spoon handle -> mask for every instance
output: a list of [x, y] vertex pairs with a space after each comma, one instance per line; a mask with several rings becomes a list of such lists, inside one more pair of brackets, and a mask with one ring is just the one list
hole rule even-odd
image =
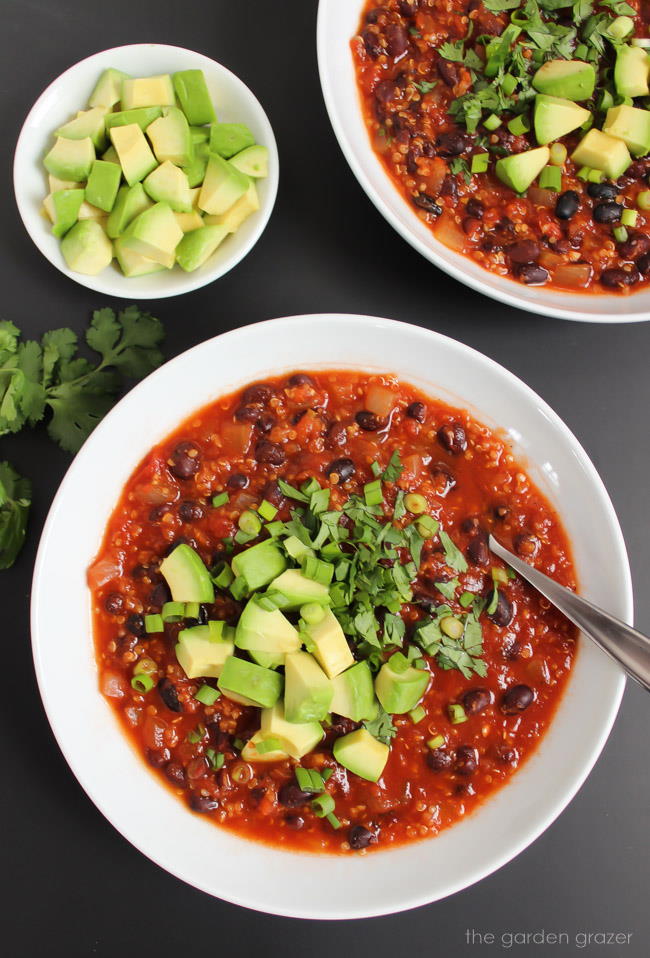
[[650, 692], [650, 639], [618, 619], [563, 586], [511, 553], [490, 536], [489, 541], [490, 549], [507, 563], [524, 579], [532, 585], [588, 637], [612, 658], [619, 663], [628, 674]]

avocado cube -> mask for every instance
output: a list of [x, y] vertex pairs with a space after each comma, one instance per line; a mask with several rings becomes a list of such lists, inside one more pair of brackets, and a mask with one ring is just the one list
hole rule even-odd
[[123, 79], [121, 93], [121, 110], [129, 110], [143, 107], [160, 106], [174, 106], [175, 98], [171, 77], [167, 75], [159, 75], [146, 78]]
[[62, 190], [69, 190], [84, 189], [83, 185], [84, 184], [68, 180], [64, 180], [50, 174], [48, 174], [48, 182], [50, 194]]
[[544, 145], [560, 138], [585, 124], [591, 117], [591, 113], [587, 110], [570, 100], [552, 96], [538, 94], [535, 99], [534, 118], [534, 126], [536, 138], [539, 144]]
[[595, 129], [591, 129], [583, 138], [570, 158], [578, 167], [585, 166], [602, 171], [608, 177], [612, 179], [618, 179], [631, 163], [631, 158], [626, 145], [622, 140]]
[[114, 240], [114, 251], [120, 267], [124, 275], [128, 278], [134, 278], [166, 270], [165, 266], [148, 259], [128, 248], [124, 244], [123, 237], [119, 236]]
[[318, 721], [324, 720], [330, 709], [333, 693], [332, 684], [311, 654], [301, 651], [286, 654], [285, 665], [285, 683], [284, 708], [286, 720], [291, 723]]
[[55, 135], [68, 139], [79, 140], [90, 137], [96, 150], [100, 151], [106, 147], [105, 110], [99, 106], [86, 111], [79, 112], [75, 118], [57, 129]]
[[153, 121], [146, 131], [151, 142], [156, 156], [160, 164], [169, 161], [179, 166], [186, 166], [190, 164], [193, 158], [194, 147], [188, 123], [184, 113], [176, 107], [165, 108], [164, 115]]
[[384, 710], [392, 714], [403, 714], [414, 708], [423, 696], [431, 678], [429, 671], [416, 669], [411, 666], [400, 672], [392, 669], [390, 659], [381, 668], [375, 680], [375, 692]]
[[119, 166], [120, 164], [119, 158], [115, 149], [112, 145], [102, 154], [101, 159], [106, 162], [111, 162]]
[[243, 150], [231, 158], [229, 162], [241, 172], [253, 178], [264, 178], [268, 176], [268, 150], [265, 146], [259, 145], [253, 145]]
[[273, 707], [282, 693], [283, 680], [281, 675], [275, 671], [263, 668], [251, 662], [231, 656], [225, 662], [218, 683], [219, 690], [227, 697], [240, 704], [266, 708]]
[[190, 212], [174, 212], [174, 216], [177, 223], [183, 232], [185, 234], [204, 227], [206, 225], [201, 215], [194, 209]]
[[86, 198], [89, 203], [108, 214], [113, 209], [121, 180], [121, 171], [119, 167], [112, 163], [100, 160], [95, 160], [91, 168], [86, 187]]
[[335, 740], [333, 748], [334, 758], [339, 764], [360, 777], [368, 781], [377, 782], [383, 773], [389, 756], [389, 747], [375, 739], [364, 727]]
[[233, 559], [231, 565], [235, 576], [245, 578], [250, 592], [255, 591], [267, 585], [286, 568], [286, 560], [279, 548], [273, 541], [266, 540], [237, 554]]
[[83, 139], [69, 139], [61, 137], [57, 137], [55, 144], [45, 157], [44, 164], [47, 171], [53, 175], [64, 180], [79, 182], [87, 180], [92, 164], [95, 159], [95, 148], [89, 136]]
[[644, 48], [625, 45], [618, 48], [614, 72], [614, 81], [619, 96], [628, 97], [647, 96], [650, 91], [648, 81], [650, 70], [650, 60]]
[[130, 110], [126, 110], [106, 115], [105, 120], [105, 125], [107, 131], [116, 126], [123, 126], [137, 124], [143, 132], [158, 118], [162, 116], [162, 107], [158, 106], [146, 107]]
[[58, 237], [64, 236], [79, 219], [79, 211], [84, 199], [84, 189], [73, 189], [71, 190], [60, 190], [51, 194], [51, 207], [46, 203], [46, 210], [50, 213], [53, 224], [52, 233]]
[[[134, 219], [122, 235], [124, 246], [168, 268], [172, 268], [175, 261], [176, 249], [183, 236], [182, 231], [176, 222], [172, 210], [167, 204], [157, 203]], [[178, 601], [214, 601], [211, 599], [186, 599]]]
[[[187, 602], [210, 603], [214, 602], [214, 587], [209, 572], [197, 552], [188, 545], [183, 543], [175, 548], [163, 561], [160, 566], [160, 572], [165, 579], [170, 589], [173, 601], [178, 602]], [[154, 211], [156, 207], [146, 212], [140, 216], [144, 216]], [[145, 255], [144, 251], [136, 250]]]
[[241, 756], [242, 760], [248, 763], [267, 763], [283, 761], [289, 758], [288, 753], [279, 749], [271, 749], [270, 751], [258, 752], [257, 745], [272, 737], [263, 733], [259, 729], [245, 745], [241, 752]]
[[210, 153], [207, 143], [198, 143], [193, 146], [193, 157], [191, 163], [182, 168], [187, 177], [190, 187], [196, 187], [201, 185], [204, 180]]
[[269, 586], [269, 590], [277, 591], [281, 595], [277, 597], [279, 608], [292, 611], [298, 609], [305, 604], [313, 602], [323, 605], [330, 605], [330, 599], [329, 590], [327, 586], [308, 578], [300, 571], [296, 569], [287, 569], [272, 581]]
[[251, 649], [246, 651], [250, 658], [257, 664], [265, 668], [274, 669], [284, 666], [286, 657], [285, 653], [273, 654]]
[[120, 101], [122, 85], [123, 80], [129, 79], [128, 74], [114, 68], [109, 68], [104, 70], [91, 95], [89, 101], [89, 107], [103, 107], [108, 110], [113, 108], [115, 104]]
[[208, 124], [216, 121], [216, 115], [202, 69], [197, 69], [176, 72], [173, 76], [173, 86], [184, 113], [189, 123], [199, 125]]
[[183, 171], [169, 161], [165, 161], [148, 175], [143, 182], [143, 186], [146, 192], [154, 202], [164, 202], [173, 210], [177, 212], [192, 212], [192, 198], [187, 178]]
[[255, 145], [255, 139], [249, 128], [243, 124], [214, 122], [211, 127], [210, 136], [210, 151], [228, 160], [248, 147]]
[[141, 183], [137, 183], [132, 186], [125, 185], [119, 188], [116, 200], [107, 222], [107, 235], [114, 239], [121, 235], [133, 219], [153, 205], [147, 196]]
[[596, 81], [596, 74], [593, 65], [580, 60], [549, 60], [538, 69], [533, 78], [532, 84], [535, 90], [541, 93], [559, 97], [574, 101], [588, 100], [593, 94]]
[[299, 650], [301, 646], [301, 641], [298, 632], [280, 610], [269, 610], [263, 609], [254, 597], [248, 601], [241, 614], [236, 628], [235, 643], [238, 648], [275, 655], [281, 655]]
[[307, 647], [313, 654], [327, 675], [331, 679], [354, 664], [354, 659], [340, 624], [330, 609], [326, 608], [324, 616], [317, 624], [305, 624], [305, 632], [308, 638]]
[[357, 722], [373, 719], [377, 713], [377, 704], [371, 670], [366, 660], [359, 662], [350, 668], [336, 676], [332, 679], [333, 695], [329, 711]]
[[112, 244], [100, 224], [95, 220], [78, 221], [63, 238], [61, 244], [61, 251], [68, 266], [71, 270], [86, 275], [96, 275], [110, 264], [113, 256]]
[[640, 156], [644, 155], [650, 151], [650, 111], [626, 105], [611, 108], [607, 111], [606, 120], [603, 126], [603, 132], [611, 136], [621, 138], [633, 155]]
[[201, 209], [210, 214], [220, 214], [225, 212], [242, 196], [246, 193], [250, 182], [249, 178], [237, 170], [222, 157], [212, 154], [209, 158], [199, 200], [199, 205]]
[[208, 143], [210, 134], [210, 129], [206, 126], [202, 126], [190, 125], [190, 130], [192, 141], [195, 147], [202, 143]]
[[[251, 214], [259, 209], [260, 205], [255, 184], [252, 180], [247, 192], [224, 213], [217, 215], [206, 215], [204, 219], [205, 225], [222, 225], [231, 233], [236, 232], [242, 224]], [[303, 551], [303, 554], [313, 554], [313, 550]], [[289, 538], [284, 543], [286, 549]]]
[[290, 723], [286, 719], [282, 703], [278, 702], [273, 707], [263, 709], [261, 716], [261, 732], [268, 737], [276, 738], [280, 741], [282, 750], [287, 752], [292, 758], [299, 759], [312, 750], [320, 743], [323, 737], [323, 731], [319, 722]]
[[538, 148], [507, 156], [498, 160], [495, 166], [496, 175], [504, 184], [518, 193], [524, 193], [548, 163], [551, 153], [546, 145]]
[[229, 628], [223, 621], [211, 621], [206, 624], [183, 630], [179, 632], [177, 644], [175, 650], [177, 659], [189, 679], [211, 677], [218, 678], [221, 674], [226, 659], [234, 654], [234, 645]]
[[140, 128], [136, 123], [124, 126], [110, 128], [110, 136], [127, 183], [131, 186], [145, 178], [158, 164]]

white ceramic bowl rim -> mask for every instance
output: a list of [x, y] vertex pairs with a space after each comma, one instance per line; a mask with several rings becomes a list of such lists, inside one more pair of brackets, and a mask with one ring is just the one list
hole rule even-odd
[[[145, 452], [200, 406], [250, 381], [298, 368], [361, 368], [394, 372], [427, 391], [475, 411], [475, 402], [456, 396], [457, 383], [466, 396], [484, 397], [487, 414], [476, 413], [488, 426], [496, 409], [513, 437], [526, 422], [533, 434], [517, 443], [525, 458], [537, 448], [542, 458], [539, 469], [532, 460], [533, 477], [553, 501], [560, 489], [568, 499], [563, 518], [572, 542], [584, 593], [629, 622], [632, 617], [632, 589], [624, 542], [611, 502], [587, 454], [554, 412], [526, 385], [490, 359], [460, 343], [424, 329], [373, 317], [331, 314], [273, 320], [225, 333], [176, 357], [137, 385], [100, 423], [71, 466], [53, 502], [41, 539], [34, 573], [32, 603], [32, 640], [36, 673], [47, 716], [66, 759], [87, 794], [114, 826], [146, 856], [191, 885], [231, 902], [274, 914], [320, 919], [368, 917], [416, 907], [467, 887], [507, 862], [540, 835], [573, 797], [598, 757], [614, 721], [624, 687], [623, 673], [605, 656], [583, 639], [567, 692], [540, 747], [508, 785], [467, 818], [434, 839], [363, 856], [314, 856], [286, 852], [244, 840], [192, 813], [157, 781], [127, 743], [111, 709], [99, 694], [90, 630], [90, 607], [84, 572], [99, 546], [105, 525], [124, 483]], [[228, 861], [228, 869], [210, 867], [211, 860]], [[179, 404], [179, 381], [189, 395]], [[274, 360], [281, 343], [282, 362]]]
[[[27, 232], [38, 249], [60, 272], [82, 285], [99, 292], [128, 299], [160, 299], [193, 291], [219, 278], [237, 265], [250, 251], [263, 233], [274, 207], [279, 181], [279, 158], [274, 134], [263, 107], [242, 80], [224, 66], [202, 54], [174, 45], [151, 43], [142, 43], [116, 47], [93, 54], [74, 64], [52, 81], [38, 98], [26, 118], [17, 141], [13, 169], [14, 189], [17, 206]], [[48, 139], [59, 124], [68, 120], [73, 112], [84, 107], [84, 90], [90, 93], [102, 70], [110, 66], [136, 74], [147, 75], [193, 68], [203, 69], [220, 118], [247, 123], [256, 137], [269, 151], [269, 177], [256, 182], [261, 208], [245, 221], [236, 233], [227, 237], [224, 243], [205, 265], [190, 273], [185, 273], [176, 265], [173, 270], [132, 278], [124, 277], [114, 263], [96, 276], [86, 276], [68, 269], [61, 253], [59, 241], [52, 235], [49, 224], [40, 213], [40, 206], [46, 194], [46, 172], [41, 162]]]
[[499, 301], [534, 313], [586, 322], [636, 322], [650, 320], [650, 290], [646, 289], [629, 295], [565, 293], [540, 287], [528, 287], [485, 270], [469, 257], [464, 257], [442, 244], [409, 206], [390, 179], [381, 162], [372, 149], [360, 106], [349, 43], [356, 32], [365, 0], [319, 0], [317, 35], [318, 64], [323, 95], [332, 126], [342, 151], [359, 183], [378, 210], [396, 231], [423, 256], [457, 280], [477, 291]]

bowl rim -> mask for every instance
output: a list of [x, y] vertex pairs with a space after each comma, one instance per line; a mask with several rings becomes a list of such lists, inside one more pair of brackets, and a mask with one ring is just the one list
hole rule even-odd
[[[569, 444], [573, 456], [587, 473], [607, 518], [622, 586], [620, 594], [621, 617], [631, 623], [633, 615], [632, 581], [624, 540], [611, 500], [593, 464], [571, 430], [536, 392], [503, 366], [473, 348], [434, 331], [394, 320], [353, 314], [329, 313], [286, 317], [254, 324], [229, 331], [198, 344], [173, 358], [138, 384], [119, 401], [96, 428], [67, 471], [52, 503], [42, 533], [34, 568], [31, 605], [32, 651], [39, 689], [47, 717], [58, 744], [71, 770], [92, 802], [124, 838], [156, 864], [199, 890], [241, 906], [281, 916], [323, 920], [374, 917], [411, 909], [446, 897], [472, 885], [497, 870], [519, 854], [542, 834], [574, 797], [595, 764], [608, 737], [617, 714], [625, 685], [625, 674], [606, 656], [614, 692], [603, 707], [599, 734], [588, 753], [581, 757], [579, 768], [561, 794], [526, 830], [526, 834], [487, 864], [473, 867], [434, 898], [425, 891], [404, 901], [397, 895], [394, 907], [360, 907], [352, 900], [347, 910], [322, 908], [316, 915], [312, 910], [289, 905], [283, 907], [273, 906], [219, 889], [218, 893], [207, 883], [192, 875], [190, 867], [168, 862], [162, 850], [149, 851], [132, 824], [117, 820], [111, 809], [111, 800], [98, 792], [85, 764], [71, 756], [67, 741], [58, 731], [59, 719], [51, 703], [42, 658], [45, 636], [40, 627], [42, 618], [41, 599], [49, 541], [71, 476], [95, 455], [118, 412], [137, 404], [141, 393], [150, 387], [150, 380], [173, 377], [176, 370], [201, 351], [218, 343], [221, 347], [272, 328], [275, 335], [290, 337], [294, 331], [304, 329], [305, 323], [328, 323], [339, 320], [359, 325], [375, 333], [379, 329], [405, 331], [430, 345], [443, 342], [448, 348], [458, 350], [525, 393]], [[344, 860], [344, 856], [318, 856], [307, 857]], [[292, 854], [289, 850], [272, 847], [273, 853]], [[400, 849], [387, 849], [379, 855], [399, 853]], [[336, 368], [336, 363], [323, 363], [321, 368]], [[460, 822], [440, 834], [450, 834]], [[245, 842], [252, 846], [266, 848], [255, 842]], [[129, 742], [120, 728], [124, 743]], [[341, 363], [340, 368], [354, 368]]]
[[[50, 81], [34, 102], [23, 122], [15, 147], [12, 169], [14, 197], [23, 225], [33, 243], [46, 260], [68, 278], [93, 291], [125, 299], [164, 299], [189, 293], [208, 285], [225, 275], [242, 261], [257, 243], [267, 226], [276, 202], [279, 180], [279, 157], [276, 139], [268, 115], [253, 92], [239, 76], [222, 64], [204, 54], [173, 44], [145, 42], [115, 46], [93, 53], [76, 62]], [[27, 147], [31, 121], [40, 111], [42, 103], [81, 68], [96, 62], [99, 66], [115, 54], [133, 51], [134, 55], [144, 48], [161, 52], [167, 51], [192, 57], [192, 62], [198, 67], [217, 69], [246, 97], [258, 115], [257, 120], [264, 129], [265, 145], [269, 150], [270, 161], [269, 176], [265, 178], [266, 190], [248, 239], [223, 262], [215, 263], [211, 270], [202, 268], [190, 273], [179, 273], [180, 288], [161, 288], [158, 292], [155, 287], [148, 290], [136, 288], [132, 279], [112, 270], [109, 275], [110, 266], [95, 276], [88, 276], [70, 270], [62, 257], [51, 254], [42, 241], [43, 233], [39, 230], [22, 182], [25, 159], [29, 153], [29, 163], [36, 161]]]
[[[327, 19], [333, 12], [337, 0], [319, 0], [316, 33], [317, 60], [322, 93], [330, 122], [341, 150], [359, 184], [379, 212], [399, 235], [426, 259], [456, 280], [478, 292], [502, 303], [534, 314], [581, 322], [618, 324], [650, 321], [650, 303], [644, 311], [595, 314], [584, 308], [563, 307], [546, 302], [543, 287], [538, 287], [539, 301], [527, 299], [519, 295], [515, 281], [509, 281], [512, 290], [493, 287], [487, 278], [491, 275], [488, 269], [480, 269], [486, 278], [469, 274], [460, 263], [468, 258], [457, 253], [458, 263], [446, 261], [438, 254], [438, 247], [447, 249], [431, 231], [432, 245], [427, 245], [407, 226], [401, 222], [373, 184], [355, 150], [339, 113], [333, 89], [332, 77], [328, 68], [327, 47]], [[580, 306], [608, 294], [584, 294], [567, 292]], [[628, 297], [615, 300], [624, 307]], [[396, 188], [384, 170], [387, 181], [397, 193]], [[650, 294], [650, 290], [639, 290], [637, 295]], [[358, 101], [358, 90], [351, 92]], [[361, 5], [364, 0], [356, 0]]]

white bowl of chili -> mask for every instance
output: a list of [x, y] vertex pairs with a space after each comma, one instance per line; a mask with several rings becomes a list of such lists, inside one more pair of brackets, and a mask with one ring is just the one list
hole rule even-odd
[[357, 36], [366, 0], [320, 0], [317, 33], [318, 63], [323, 94], [332, 126], [344, 155], [359, 183], [369, 198], [391, 226], [417, 251], [436, 266], [471, 288], [503, 303], [535, 313], [586, 322], [636, 322], [650, 319], [650, 290], [646, 287], [634, 293], [575, 292], [524, 284], [484, 269], [477, 261], [454, 250], [439, 240], [390, 177], [378, 154], [372, 147], [360, 100], [350, 40]]
[[[224, 66], [202, 54], [173, 45], [141, 43], [107, 49], [81, 60], [52, 81], [35, 103], [24, 122], [15, 150], [13, 173], [16, 202], [24, 225], [35, 245], [50, 263], [75, 282], [106, 295], [138, 299], [164, 298], [190, 292], [211, 283], [235, 267], [251, 250], [263, 233], [274, 207], [279, 179], [279, 158], [273, 130], [262, 106], [244, 82]], [[110, 68], [143, 77], [197, 69], [203, 73], [220, 122], [247, 124], [257, 142], [269, 150], [269, 176], [256, 181], [260, 207], [233, 233], [229, 234], [202, 267], [186, 273], [179, 266], [146, 275], [127, 277], [114, 262], [96, 275], [84, 275], [69, 268], [63, 256], [59, 240], [53, 235], [50, 222], [41, 211], [48, 187], [43, 157], [52, 144], [54, 131], [82, 109], [103, 71]]]
[[464, 345], [433, 332], [385, 319], [332, 314], [285, 318], [238, 329], [201, 344], [170, 361], [133, 389], [103, 420], [78, 454], [57, 493], [43, 532], [33, 579], [32, 638], [36, 674], [49, 721], [70, 767], [96, 806], [137, 849], [175, 876], [219, 898], [264, 912], [312, 919], [347, 919], [387, 914], [435, 901], [473, 884], [510, 860], [540, 835], [570, 801], [596, 761], [614, 721], [624, 687], [623, 672], [592, 645], [581, 643], [566, 689], [549, 728], [535, 752], [507, 784], [462, 820], [434, 838], [364, 854], [299, 854], [245, 839], [192, 812], [155, 778], [126, 740], [115, 714], [98, 689], [98, 670], [91, 637], [91, 604], [86, 575], [124, 485], [152, 443], [160, 442], [197, 410], [250, 383], [297, 370], [355, 369], [371, 373], [390, 372], [428, 395], [463, 409], [506, 438], [551, 506], [559, 512], [571, 545], [581, 593], [627, 621], [632, 619], [632, 589], [626, 551], [614, 510], [598, 475], [578, 441], [545, 402], [504, 368]]

